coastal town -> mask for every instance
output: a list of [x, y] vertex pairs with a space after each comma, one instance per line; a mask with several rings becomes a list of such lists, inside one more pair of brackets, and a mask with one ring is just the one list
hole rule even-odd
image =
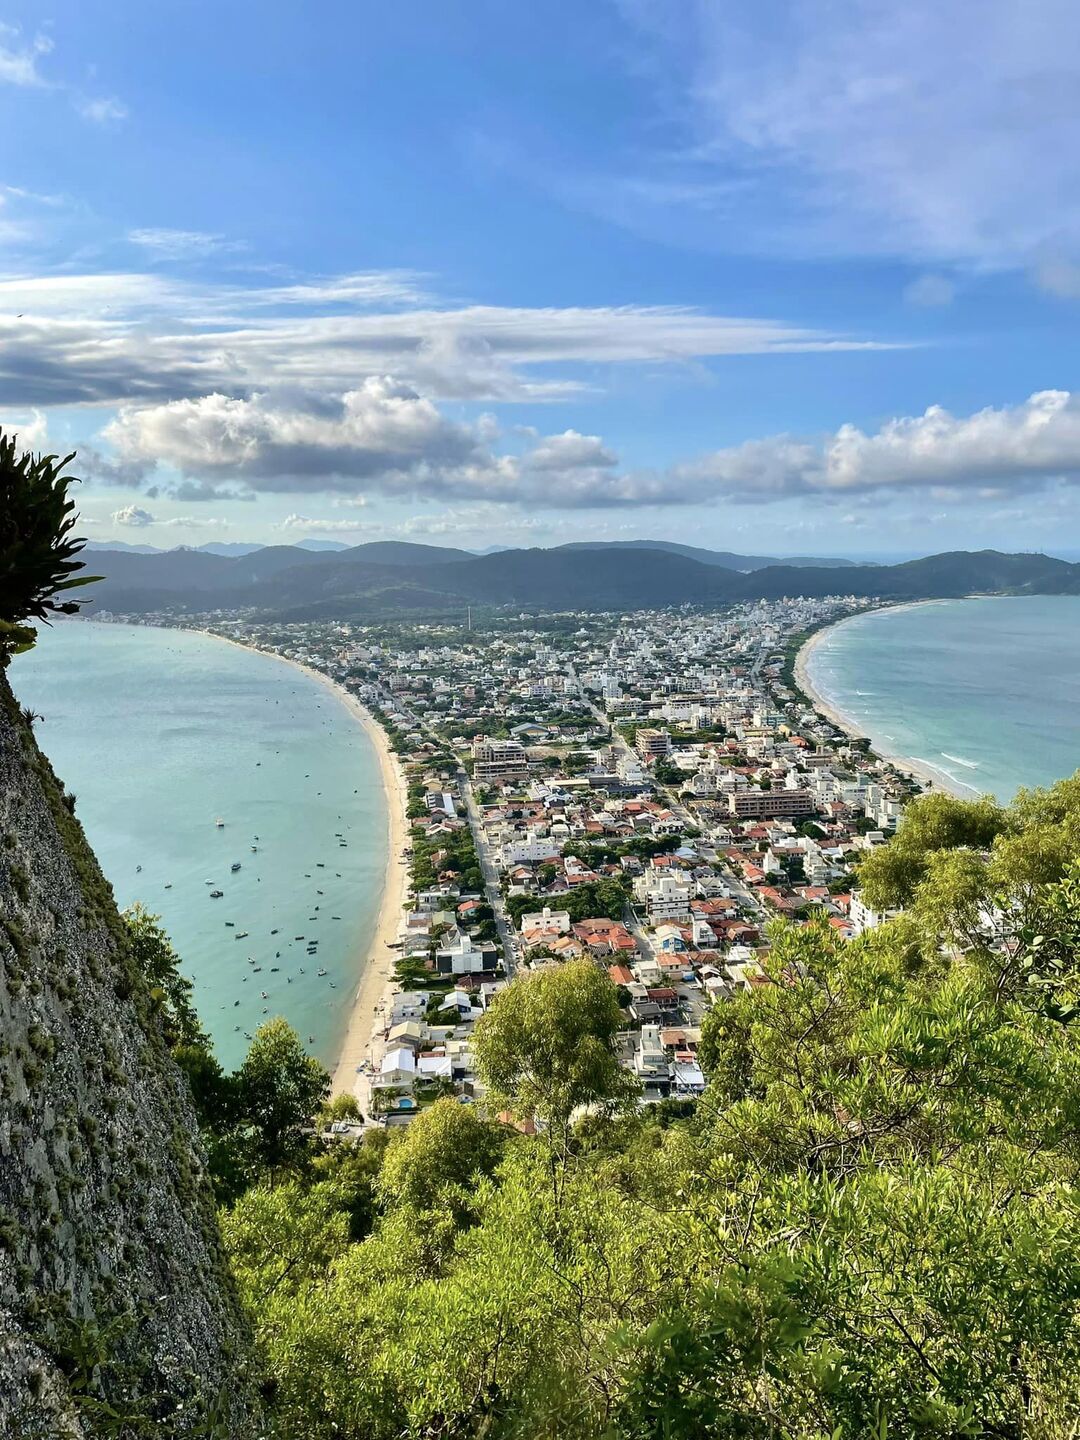
[[863, 599], [833, 597], [749, 603], [718, 613], [667, 611], [503, 617], [481, 623], [286, 624], [224, 616], [198, 617], [201, 629], [302, 665], [336, 687], [365, 724], [380, 753], [390, 821], [387, 875], [377, 933], [360, 980], [335, 1076], [336, 1092], [355, 1094], [360, 1120], [342, 1119], [340, 1130], [403, 1125], [442, 1094], [482, 1103], [483, 1091], [470, 1059], [470, 1031], [496, 994], [520, 971], [586, 958], [610, 975], [625, 1019], [620, 1055], [646, 1103], [691, 1103], [706, 1087], [696, 1056], [704, 1012], [763, 982], [771, 922], [825, 920], [843, 937], [856, 936], [882, 919], [863, 903], [854, 877], [861, 854], [887, 840], [921, 778], [872, 752], [868, 740], [849, 734], [815, 697], [805, 670], [805, 654], [827, 627], [867, 607]]

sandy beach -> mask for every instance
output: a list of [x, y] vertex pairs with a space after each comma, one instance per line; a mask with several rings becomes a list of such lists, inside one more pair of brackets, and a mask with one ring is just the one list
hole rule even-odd
[[[857, 617], [848, 616], [813, 633], [801, 648], [796, 658], [794, 672], [798, 686], [810, 700], [817, 711], [833, 724], [853, 738], [864, 739], [869, 738], [853, 719], [837, 709], [815, 686], [809, 674], [809, 661], [815, 649], [838, 627]], [[874, 753], [927, 788], [945, 792], [961, 798], [970, 798], [980, 792], [953, 779], [944, 772], [912, 757], [888, 753], [876, 744]], [[916, 601], [894, 606], [880, 607], [896, 611], [939, 602], [931, 601]]]
[[380, 1027], [380, 1013], [385, 1000], [394, 988], [393, 969], [396, 952], [390, 947], [398, 938], [409, 893], [409, 867], [401, 852], [408, 843], [407, 787], [400, 762], [390, 747], [386, 732], [370, 712], [357, 698], [330, 677], [301, 662], [201, 629], [200, 634], [277, 659], [295, 667], [329, 690], [348, 708], [370, 739], [377, 753], [386, 801], [388, 842], [387, 861], [378, 918], [369, 947], [357, 959], [358, 982], [353, 992], [348, 1022], [332, 1077], [332, 1095], [355, 1091], [358, 1068], [369, 1059], [373, 1038]]

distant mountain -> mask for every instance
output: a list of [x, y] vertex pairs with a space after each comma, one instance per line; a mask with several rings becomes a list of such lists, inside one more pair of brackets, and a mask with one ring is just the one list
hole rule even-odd
[[153, 554], [166, 553], [159, 548], [148, 544], [135, 543], [120, 541], [105, 541], [87, 540], [84, 547], [87, 552], [107, 551], [146, 554]]
[[199, 552], [232, 558], [241, 557], [265, 548], [262, 544], [243, 542], [208, 542], [202, 545], [194, 547], [183, 547], [195, 549]]
[[339, 552], [350, 548], [345, 542], [326, 540], [309, 537], [296, 542], [297, 548], [320, 552]]
[[92, 566], [106, 577], [94, 590], [98, 607], [131, 612], [168, 608], [193, 610], [251, 608], [285, 619], [356, 617], [420, 609], [460, 612], [467, 604], [553, 610], [621, 610], [689, 604], [711, 605], [764, 598], [845, 594], [887, 599], [955, 597], [973, 593], [1080, 593], [1080, 566], [1042, 555], [957, 551], [896, 565], [801, 566], [781, 564], [743, 572], [649, 547], [604, 547], [588, 553], [569, 547], [507, 551], [476, 557], [462, 551], [377, 541], [341, 552], [313, 552], [290, 546], [268, 547], [235, 559], [187, 549], [148, 555], [129, 551], [97, 551]]
[[772, 566], [784, 566], [798, 568], [844, 568], [864, 563], [843, 558], [783, 557], [754, 556], [706, 549], [680, 543], [660, 540], [633, 540], [629, 541], [587, 541], [571, 542], [555, 548], [565, 550], [640, 549], [663, 550], [684, 556], [702, 563], [743, 572], [748, 572]]

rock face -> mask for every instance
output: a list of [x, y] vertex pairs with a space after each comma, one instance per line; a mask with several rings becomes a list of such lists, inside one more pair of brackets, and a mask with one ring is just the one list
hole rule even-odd
[[0, 1436], [9, 1437], [171, 1435], [247, 1436], [258, 1432], [248, 1371], [249, 1337], [223, 1260], [212, 1197], [187, 1088], [163, 1041], [154, 995], [130, 956], [113, 897], [73, 813], [73, 805], [44, 758], [0, 668]]

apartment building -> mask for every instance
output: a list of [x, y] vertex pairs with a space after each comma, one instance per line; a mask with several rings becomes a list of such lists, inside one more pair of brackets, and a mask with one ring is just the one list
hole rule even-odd
[[816, 801], [805, 789], [779, 789], [765, 790], [751, 789], [746, 791], [731, 794], [728, 798], [730, 814], [741, 819], [790, 818], [812, 814], [816, 809]]

